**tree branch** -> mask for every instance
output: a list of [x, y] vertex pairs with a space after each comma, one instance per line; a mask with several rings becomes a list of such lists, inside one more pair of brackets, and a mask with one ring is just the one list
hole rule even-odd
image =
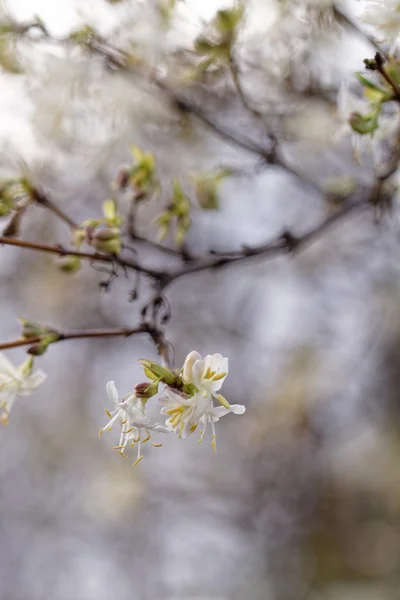
[[44, 244], [2, 236], [0, 236], [0, 245], [8, 245], [15, 246], [26, 249], [54, 254], [60, 256], [75, 256], [87, 260], [112, 264], [117, 264], [127, 269], [131, 269], [157, 280], [163, 281], [165, 275], [165, 271], [148, 268], [141, 265], [138, 262], [115, 255], [106, 254], [99, 252], [85, 252], [72, 249], [66, 248], [58, 244], [52, 246]]

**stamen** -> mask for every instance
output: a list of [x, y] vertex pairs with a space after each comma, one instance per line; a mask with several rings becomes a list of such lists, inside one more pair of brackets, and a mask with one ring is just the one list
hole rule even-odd
[[134, 428], [135, 427], [131, 427], [129, 430], [125, 431], [121, 430], [121, 433], [125, 435], [130, 433]]
[[127, 459], [128, 457], [129, 456], [125, 455], [123, 451], [120, 451], [120, 455], [124, 458]]
[[211, 443], [212, 446], [215, 452], [217, 452], [216, 440], [216, 436], [213, 436]]
[[217, 397], [218, 402], [224, 407], [228, 409], [230, 409], [231, 408], [229, 403], [221, 394], [217, 394], [216, 399]]
[[105, 412], [110, 419], [112, 418], [112, 416], [110, 412], [111, 411], [109, 411], [106, 409], [105, 408]]
[[142, 460], [143, 456], [140, 456], [132, 465], [132, 467], [134, 467]]
[[218, 374], [214, 374], [213, 378], [212, 376], [213, 381], [218, 381], [222, 379], [227, 376], [227, 372], [222, 372]]
[[[104, 428], [101, 428], [98, 435], [98, 438], [100, 438], [104, 432]], [[3, 421], [3, 417], [1, 417], [2, 422]]]
[[153, 445], [153, 447], [157, 448], [162, 447], [163, 444], [161, 443], [156, 444], [156, 443], [151, 444]]
[[196, 423], [192, 425], [190, 430], [190, 434], [191, 433], [195, 432], [198, 426], [198, 424]]
[[142, 439], [142, 443], [145, 443], [151, 438], [151, 434], [148, 434], [148, 438], [147, 436], [143, 441]]

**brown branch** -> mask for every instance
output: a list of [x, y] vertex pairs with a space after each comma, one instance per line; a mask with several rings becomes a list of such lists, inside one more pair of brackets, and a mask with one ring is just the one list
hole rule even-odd
[[357, 210], [364, 210], [369, 208], [369, 203], [364, 200], [359, 200], [348, 204], [345, 208], [335, 214], [331, 215], [316, 227], [299, 236], [294, 235], [291, 231], [286, 231], [277, 238], [264, 244], [254, 247], [245, 247], [239, 251], [221, 253], [216, 256], [199, 260], [195, 260], [182, 268], [170, 274], [170, 283], [184, 276], [206, 270], [213, 270], [228, 266], [255, 257], [273, 257], [285, 253], [292, 253], [301, 249], [313, 242], [329, 229]]
[[[52, 329], [50, 334], [54, 334], [55, 338], [52, 343], [75, 339], [103, 338], [116, 337], [129, 337], [136, 334], [147, 333], [158, 344], [158, 340], [163, 338], [163, 333], [149, 324], [144, 323], [134, 328], [105, 329], [81, 330], [66, 332], [57, 331]], [[10, 349], [23, 346], [29, 346], [33, 344], [39, 343], [50, 333], [48, 332], [42, 336], [23, 338], [0, 344], [0, 350]]]
[[144, 323], [134, 328], [100, 329], [89, 330], [85, 329], [81, 330], [66, 332], [59, 331], [52, 329], [45, 333], [41, 336], [22, 338], [8, 342], [0, 343], [0, 351], [25, 346], [31, 346], [40, 343], [50, 333], [55, 337], [51, 344], [63, 341], [78, 339], [85, 339], [119, 337], [128, 337], [140, 334], [147, 334], [154, 343], [163, 362], [168, 368], [172, 369], [172, 363], [169, 352], [170, 350], [170, 345], [167, 341], [162, 330], [155, 326], [148, 323]]
[[131, 260], [115, 255], [98, 252], [85, 252], [67, 248], [57, 244], [53, 246], [24, 240], [0, 236], [0, 245], [9, 245], [31, 250], [49, 253], [61, 256], [75, 256], [87, 260], [112, 264], [118, 264], [124, 268], [131, 269], [148, 276], [156, 280], [162, 281], [165, 276], [165, 271], [148, 268], [141, 265], [135, 261]]
[[373, 61], [366, 61], [366, 68], [372, 70], [377, 70], [381, 75], [387, 82], [391, 86], [395, 93], [395, 99], [400, 102], [400, 88], [398, 84], [388, 72], [384, 65], [385, 63], [385, 59], [381, 53], [377, 52], [375, 56]]
[[38, 189], [34, 188], [32, 192], [32, 199], [39, 205], [46, 208], [52, 212], [69, 226], [73, 229], [78, 229], [78, 224], [66, 214], [57, 206], [45, 195], [40, 191]]

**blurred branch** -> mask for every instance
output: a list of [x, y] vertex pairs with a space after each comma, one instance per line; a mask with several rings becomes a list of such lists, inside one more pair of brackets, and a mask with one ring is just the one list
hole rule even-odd
[[36, 188], [32, 188], [32, 197], [35, 202], [39, 205], [49, 210], [55, 214], [59, 218], [63, 221], [70, 227], [74, 229], [78, 228], [78, 224], [76, 223], [57, 206], [45, 195]]
[[9, 245], [31, 250], [44, 252], [61, 256], [74, 256], [91, 261], [113, 264], [117, 264], [126, 269], [132, 269], [138, 272], [146, 275], [156, 280], [163, 280], [165, 272], [161, 270], [157, 270], [145, 267], [134, 261], [111, 254], [106, 254], [99, 252], [84, 252], [72, 249], [66, 248], [59, 244], [53, 245], [54, 246], [29, 241], [0, 236], [0, 245]]
[[343, 209], [324, 220], [321, 224], [302, 235], [298, 236], [288, 230], [284, 232], [277, 238], [264, 244], [253, 247], [243, 247], [241, 251], [227, 252], [218, 254], [214, 253], [212, 257], [193, 261], [189, 264], [176, 272], [171, 274], [171, 282], [183, 276], [201, 271], [217, 269], [237, 263], [255, 257], [274, 257], [280, 254], [297, 252], [317, 239], [333, 226], [342, 221], [352, 213], [363, 210], [368, 209], [370, 205], [364, 200], [359, 200], [350, 203]]
[[[130, 337], [139, 334], [148, 334], [156, 346], [160, 355], [166, 364], [170, 365], [169, 356], [169, 346], [165, 338], [163, 331], [155, 326], [148, 323], [143, 323], [135, 328], [101, 329], [88, 330], [84, 329], [75, 331], [64, 332], [51, 329], [51, 333], [54, 337], [53, 343], [70, 340], [77, 339], [107, 338], [112, 337]], [[0, 343], [0, 350], [5, 350], [25, 346], [30, 346], [42, 342], [46, 335], [50, 335], [48, 330], [47, 333], [42, 336], [20, 338], [9, 342]]]

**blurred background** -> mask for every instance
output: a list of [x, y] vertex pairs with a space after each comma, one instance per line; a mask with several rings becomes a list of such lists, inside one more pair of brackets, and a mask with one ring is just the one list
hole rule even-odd
[[[33, 396], [16, 403], [8, 426], [0, 430], [0, 600], [202, 599], [217, 600], [394, 600], [400, 596], [400, 243], [396, 211], [377, 222], [366, 212], [351, 216], [295, 256], [249, 260], [222, 270], [201, 272], [174, 282], [167, 294], [173, 316], [165, 331], [174, 348], [177, 366], [193, 348], [204, 354], [219, 352], [230, 359], [230, 372], [223, 391], [230, 402], [247, 405], [244, 417], [227, 416], [218, 426], [218, 454], [207, 441], [166, 439], [161, 449], [151, 448], [136, 468], [112, 451], [118, 432], [96, 437], [105, 420], [105, 383], [113, 379], [124, 395], [143, 377], [137, 358], [157, 359], [155, 348], [147, 337], [67, 342], [54, 345], [37, 363], [49, 374], [45, 385]], [[0, 104], [1, 176], [9, 177], [23, 167], [58, 205], [78, 222], [97, 216], [120, 166], [128, 162], [130, 143], [155, 154], [161, 183], [168, 188], [170, 179], [229, 166], [235, 172], [221, 184], [218, 210], [194, 208], [185, 246], [196, 255], [262, 243], [288, 228], [301, 235], [335, 210], [307, 179], [317, 183], [344, 176], [369, 184], [371, 160], [367, 154], [358, 165], [335, 103], [342, 81], [357, 89], [353, 74], [374, 51], [363, 36], [338, 18], [330, 2], [249, 0], [247, 27], [238, 41], [245, 89], [283, 141], [285, 155], [302, 175], [302, 180], [278, 167], [260, 166], [260, 160], [211, 134], [200, 122], [180, 116], [148, 83], [109, 67], [86, 51], [34, 37], [3, 40]], [[126, 50], [132, 47], [229, 127], [262, 141], [262, 127], [243, 108], [228, 77], [215, 73], [189, 85], [184, 76], [194, 60], [187, 49], [221, 4], [217, 0], [177, 1], [168, 17], [158, 2], [85, 0], [11, 0], [6, 7], [14, 20], [24, 23], [39, 16], [53, 36], [64, 37], [88, 24]], [[86, 265], [73, 277], [59, 271], [53, 257], [2, 246], [0, 254], [0, 341], [18, 338], [17, 314], [62, 329], [134, 326], [151, 291], [143, 279], [136, 303], [128, 300], [135, 278], [118, 278], [106, 294], [98, 286], [104, 276]], [[21, 225], [21, 238], [68, 245], [69, 232], [53, 215], [34, 205]], [[140, 207], [140, 233], [156, 240], [154, 220], [166, 198]], [[136, 249], [145, 265], [175, 265], [176, 259], [139, 243]], [[362, 8], [362, 1], [339, 5], [356, 19]], [[6, 353], [16, 364], [25, 360], [22, 349]]]

